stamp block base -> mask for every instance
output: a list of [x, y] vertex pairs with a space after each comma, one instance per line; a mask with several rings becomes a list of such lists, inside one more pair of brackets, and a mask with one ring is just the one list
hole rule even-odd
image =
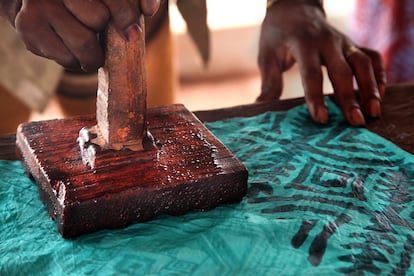
[[243, 164], [189, 111], [182, 105], [172, 105], [148, 109], [148, 128], [154, 137], [156, 148], [147, 151], [113, 150], [96, 150], [96, 167], [92, 168], [82, 162], [81, 151], [77, 139], [81, 128], [96, 125], [96, 116], [87, 116], [64, 119], [25, 123], [19, 126], [16, 143], [26, 171], [36, 182], [41, 199], [46, 206], [50, 216], [56, 222], [58, 230], [64, 238], [70, 238], [104, 229], [122, 228], [133, 223], [147, 221], [160, 214], [181, 215], [193, 210], [208, 210], [225, 203], [239, 202], [246, 195], [248, 173]]

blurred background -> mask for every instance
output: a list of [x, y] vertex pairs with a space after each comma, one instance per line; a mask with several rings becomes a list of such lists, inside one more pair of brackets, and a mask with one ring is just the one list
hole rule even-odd
[[[262, 3], [252, 6], [252, 0], [207, 0], [208, 8], [208, 20], [211, 31], [211, 60], [207, 69], [205, 70], [189, 37], [186, 33], [185, 24], [176, 8], [172, 6], [170, 12], [173, 32], [175, 33], [180, 85], [177, 96], [177, 101], [183, 103], [191, 110], [201, 110], [232, 106], [254, 102], [260, 91], [260, 77], [256, 61], [258, 50], [258, 45], [260, 26], [265, 14], [266, 0], [254, 0]], [[324, 5], [328, 19], [336, 27], [347, 34], [349, 29], [347, 19], [354, 6], [354, 0], [341, 1], [333, 0], [324, 0]], [[282, 98], [298, 97], [303, 95], [300, 77], [296, 66], [284, 75], [284, 90]], [[333, 91], [325, 73], [324, 92]], [[236, 11], [229, 14], [231, 10]]]

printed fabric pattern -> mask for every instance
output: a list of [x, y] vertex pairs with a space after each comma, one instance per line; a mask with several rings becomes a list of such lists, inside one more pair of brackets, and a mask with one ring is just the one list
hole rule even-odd
[[132, 225], [127, 228], [113, 231], [102, 231], [72, 240], [63, 240], [57, 232], [55, 223], [50, 219], [38, 196], [36, 185], [26, 176], [20, 162], [0, 160], [0, 275], [83, 275], [87, 274], [114, 275], [136, 274], [143, 275], [322, 275], [370, 274], [393, 275], [413, 274], [414, 226], [414, 156], [366, 129], [349, 127], [336, 107], [327, 98], [331, 119], [329, 125], [322, 127], [311, 122], [305, 104], [284, 112], [270, 112], [248, 118], [236, 118], [205, 124], [247, 166], [249, 173], [248, 195], [238, 204], [224, 205], [207, 212], [193, 212], [180, 217], [161, 216], [150, 222]]

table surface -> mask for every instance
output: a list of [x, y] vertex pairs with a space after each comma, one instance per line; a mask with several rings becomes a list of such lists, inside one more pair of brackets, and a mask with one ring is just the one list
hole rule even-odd
[[[414, 154], [414, 83], [395, 85], [387, 87], [386, 95], [383, 101], [383, 113], [380, 119], [368, 119], [367, 124], [367, 128], [392, 142], [407, 151]], [[256, 103], [226, 108], [203, 111], [195, 111], [194, 114], [202, 121], [209, 122], [221, 120], [234, 117], [248, 117], [260, 114], [269, 111], [283, 111], [304, 103], [304, 98], [296, 98], [287, 100], [275, 101], [271, 101], [263, 103]], [[15, 146], [15, 134], [0, 135], [0, 160], [17, 160]], [[334, 100], [334, 95], [329, 96]]]

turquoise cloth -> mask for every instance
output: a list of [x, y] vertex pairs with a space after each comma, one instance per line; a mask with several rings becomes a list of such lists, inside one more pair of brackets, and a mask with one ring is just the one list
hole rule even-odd
[[0, 275], [199, 275], [299, 275], [388, 274], [397, 275], [414, 273], [413, 255], [414, 245], [414, 156], [365, 129], [348, 127], [336, 107], [330, 101], [331, 123], [326, 127], [317, 126], [310, 121], [305, 106], [299, 106], [286, 112], [271, 112], [249, 118], [237, 118], [206, 124], [243, 162], [249, 170], [249, 185], [248, 194], [241, 203], [222, 206], [208, 212], [195, 212], [179, 217], [162, 216], [148, 223], [136, 224], [122, 230], [102, 231], [72, 240], [63, 240], [39, 199], [35, 184], [27, 178], [19, 162], [0, 161]]

